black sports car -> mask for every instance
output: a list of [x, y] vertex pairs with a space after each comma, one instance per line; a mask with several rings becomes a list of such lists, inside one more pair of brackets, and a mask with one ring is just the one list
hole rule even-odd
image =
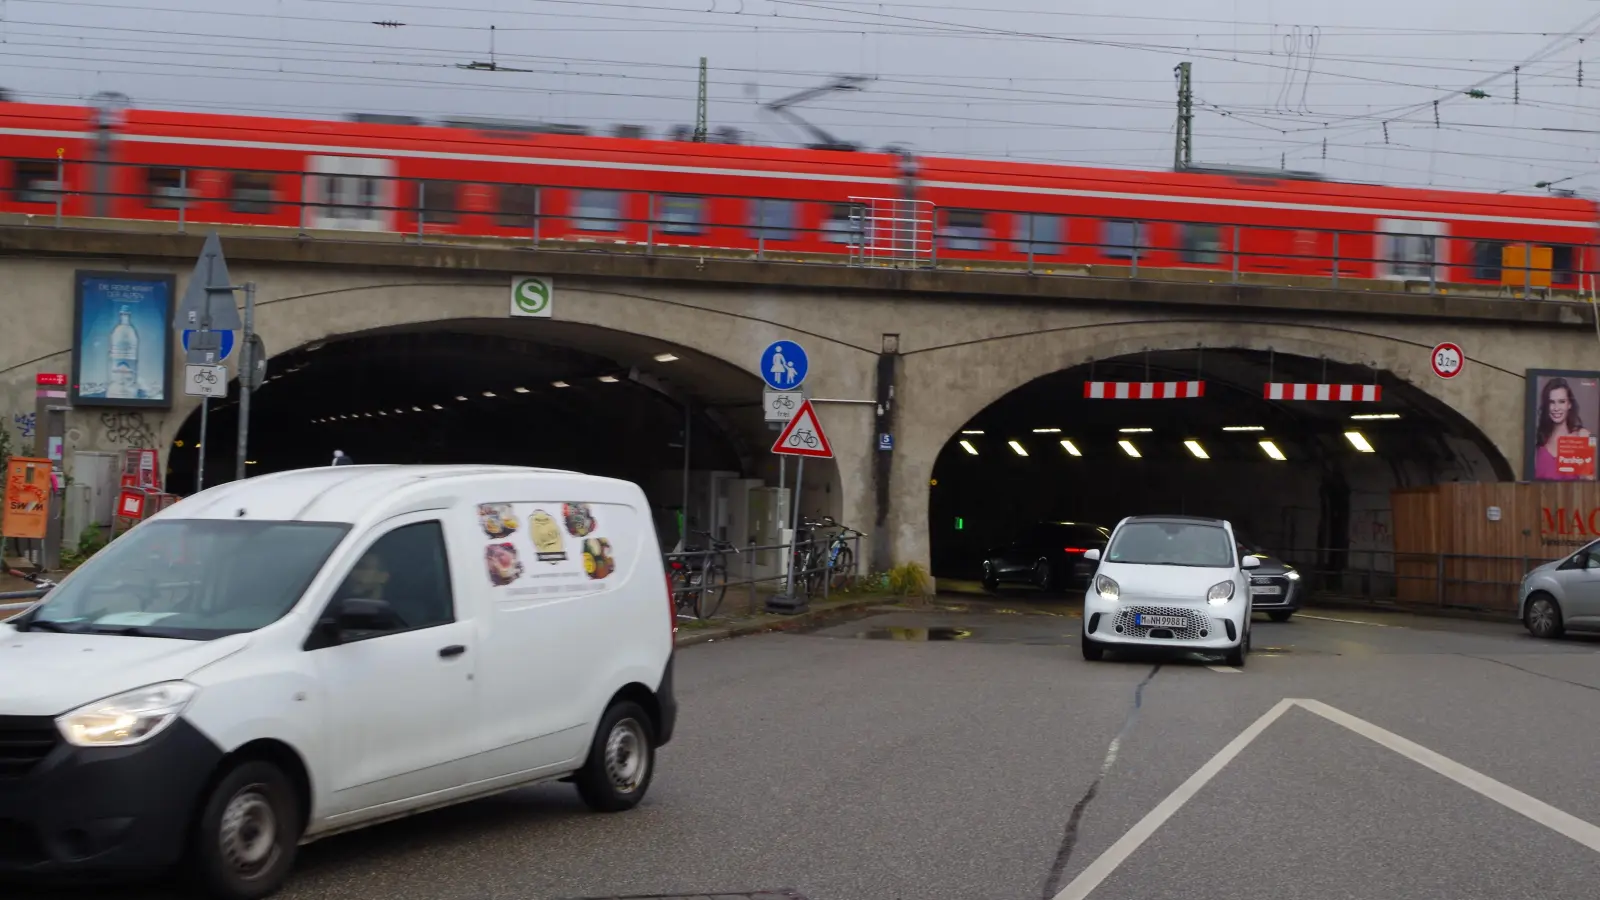
[[1109, 529], [1098, 525], [1068, 522], [1041, 522], [1028, 527], [1015, 540], [987, 551], [983, 564], [983, 584], [986, 589], [994, 590], [1006, 583], [1026, 583], [1047, 591], [1086, 586], [1096, 564], [1083, 561], [1082, 556], [1089, 549], [1104, 550], [1110, 535]]

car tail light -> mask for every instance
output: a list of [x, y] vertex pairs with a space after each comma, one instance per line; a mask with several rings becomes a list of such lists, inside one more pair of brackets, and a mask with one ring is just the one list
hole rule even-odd
[[1087, 548], [1065, 547], [1067, 548], [1063, 548], [1065, 553], [1074, 554], [1082, 554], [1087, 552]]

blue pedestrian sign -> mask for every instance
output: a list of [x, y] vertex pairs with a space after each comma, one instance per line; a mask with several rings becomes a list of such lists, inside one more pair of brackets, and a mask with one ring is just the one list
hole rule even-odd
[[807, 355], [801, 346], [791, 341], [777, 341], [770, 345], [761, 355], [760, 366], [761, 375], [768, 386], [775, 390], [782, 391], [793, 390], [799, 387], [807, 377], [808, 361]]
[[[212, 332], [220, 335], [220, 351], [216, 362], [224, 361], [232, 354], [236, 339], [236, 332], [229, 330]], [[196, 330], [188, 329], [182, 332], [182, 345], [185, 351], [189, 350], [191, 336], [197, 333]]]

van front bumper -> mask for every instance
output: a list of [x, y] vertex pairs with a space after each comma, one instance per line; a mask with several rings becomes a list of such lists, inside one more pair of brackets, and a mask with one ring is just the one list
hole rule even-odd
[[[0, 774], [0, 879], [32, 880], [161, 872], [181, 860], [190, 824], [204, 787], [224, 755], [212, 741], [181, 718], [144, 744], [121, 748], [79, 748], [60, 740], [25, 772]], [[22, 727], [14, 717], [0, 717], [0, 743], [4, 743], [7, 725]]]

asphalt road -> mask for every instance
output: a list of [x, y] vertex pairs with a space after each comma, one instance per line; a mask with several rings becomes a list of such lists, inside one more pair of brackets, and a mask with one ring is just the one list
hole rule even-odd
[[[1003, 614], [995, 606], [881, 615], [802, 634], [778, 634], [686, 647], [679, 660], [680, 726], [644, 807], [618, 816], [590, 815], [566, 785], [535, 788], [318, 843], [305, 849], [285, 900], [549, 900], [640, 895], [731, 898], [758, 895], [826, 900], [1096, 900], [1228, 897], [1232, 900], [1429, 900], [1592, 897], [1600, 877], [1600, 755], [1594, 752], [1600, 697], [1600, 641], [1536, 642], [1514, 627], [1338, 612], [1254, 625], [1257, 651], [1241, 673], [1201, 659], [1080, 659], [1076, 618], [1041, 614], [1015, 603]], [[1242, 746], [1235, 739], [1276, 708], [1278, 716]], [[1228, 758], [1201, 784], [1193, 777], [1221, 752]], [[1157, 819], [1132, 839], [1124, 837], [1153, 811]]]

